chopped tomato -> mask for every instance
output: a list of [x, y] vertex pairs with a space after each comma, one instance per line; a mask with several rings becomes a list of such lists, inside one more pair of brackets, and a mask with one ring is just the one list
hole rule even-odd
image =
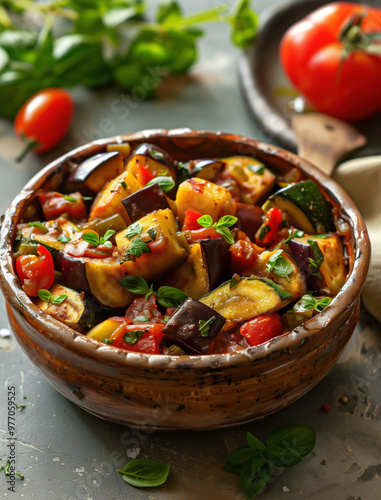
[[79, 257], [102, 258], [106, 258], [111, 256], [113, 251], [113, 247], [109, 248], [103, 245], [93, 246], [88, 242], [82, 239], [83, 234], [88, 233], [92, 233], [99, 237], [98, 233], [90, 229], [85, 229], [85, 230], [76, 232], [73, 236], [70, 242], [66, 243], [64, 248], [64, 252], [70, 256]]
[[239, 240], [233, 244], [230, 248], [231, 256], [231, 274], [237, 273], [241, 276], [250, 275], [251, 273], [251, 269], [253, 265], [257, 259], [258, 252], [256, 250], [257, 246], [246, 240]]
[[186, 236], [188, 243], [194, 243], [207, 239], [216, 239], [224, 237], [213, 228], [211, 227], [209, 228], [202, 228], [198, 230], [193, 230], [186, 233]]
[[184, 223], [182, 229], [183, 231], [188, 230], [190, 231], [202, 229], [202, 226], [197, 222], [199, 218], [203, 216], [203, 214], [197, 211], [192, 209], [189, 209], [185, 211], [185, 218]]
[[137, 177], [137, 181], [143, 186], [147, 186], [145, 185], [154, 178], [154, 175], [146, 168], [140, 165], [137, 165], [138, 173]]
[[270, 313], [261, 315], [243, 324], [240, 328], [240, 334], [247, 339], [251, 346], [256, 346], [266, 342], [282, 334], [284, 329], [279, 314], [275, 313]]
[[68, 214], [71, 219], [80, 219], [86, 217], [86, 208], [81, 193], [77, 192], [65, 195], [55, 192], [51, 192], [40, 190], [38, 196], [45, 219], [48, 220], [55, 219], [64, 214]]
[[157, 323], [165, 323], [164, 317], [158, 309], [156, 303], [156, 299], [155, 295], [151, 295], [147, 300], [143, 297], [136, 298], [129, 307], [126, 312], [125, 316], [130, 319], [135, 320], [138, 316], [141, 319], [145, 319]]
[[138, 324], [128, 324], [130, 318], [126, 318], [126, 322], [117, 328], [113, 334], [108, 338], [112, 346], [134, 352], [141, 352], [151, 354], [160, 354], [160, 343], [163, 336], [162, 331], [164, 327], [164, 324], [147, 322]]
[[54, 279], [54, 265], [52, 256], [45, 246], [39, 244], [38, 249], [38, 255], [23, 255], [19, 256], [16, 262], [16, 271], [25, 292], [30, 296], [38, 297], [38, 290], [43, 289], [48, 289], [52, 286]]

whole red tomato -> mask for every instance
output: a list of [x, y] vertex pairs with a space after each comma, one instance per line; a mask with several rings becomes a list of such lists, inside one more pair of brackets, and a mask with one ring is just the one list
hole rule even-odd
[[33, 149], [36, 153], [41, 153], [49, 150], [59, 143], [67, 132], [72, 119], [74, 107], [73, 101], [69, 93], [62, 89], [58, 88], [47, 88], [33, 95], [20, 109], [17, 114], [14, 125], [16, 134], [30, 147], [26, 150]]
[[381, 110], [381, 10], [362, 5], [347, 3], [331, 3], [317, 10], [291, 27], [284, 35], [280, 49], [280, 57], [283, 68], [293, 83], [314, 107], [319, 111], [352, 122], [365, 118]]

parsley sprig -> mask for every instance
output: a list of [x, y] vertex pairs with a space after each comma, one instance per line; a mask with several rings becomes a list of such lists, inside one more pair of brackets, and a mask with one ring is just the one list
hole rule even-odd
[[91, 245], [96, 247], [100, 245], [102, 245], [106, 247], [107, 248], [111, 249], [113, 245], [112, 244], [109, 240], [115, 233], [115, 232], [116, 231], [108, 229], [104, 235], [105, 236], [99, 237], [97, 234], [93, 233], [87, 232], [82, 235], [82, 239]]
[[224, 216], [214, 223], [212, 217], [207, 214], [197, 219], [198, 224], [199, 224], [203, 227], [208, 228], [212, 227], [220, 234], [224, 237], [225, 241], [230, 244], [234, 244], [234, 238], [231, 232], [228, 228], [232, 227], [238, 221], [237, 217], [229, 215]]
[[293, 272], [293, 268], [291, 264], [282, 256], [283, 250], [280, 249], [276, 252], [269, 258], [269, 262], [266, 264], [266, 268], [269, 272], [273, 272], [279, 276], [285, 278], [290, 281], [289, 275]]
[[184, 292], [176, 288], [168, 286], [162, 286], [156, 292], [153, 287], [153, 284], [149, 285], [144, 279], [138, 276], [128, 276], [119, 281], [120, 285], [127, 290], [135, 294], [144, 295], [146, 300], [152, 295], [156, 295], [156, 301], [162, 306], [167, 308], [176, 307], [182, 304], [188, 297]]
[[314, 309], [315, 311], [320, 312], [331, 303], [331, 297], [315, 298], [310, 293], [302, 296], [299, 302], [301, 307], [306, 310]]
[[52, 304], [56, 305], [60, 305], [67, 297], [67, 295], [65, 294], [52, 295], [50, 291], [46, 289], [39, 289], [37, 292], [40, 299], [46, 302], [47, 302], [48, 305]]
[[247, 438], [248, 445], [240, 446], [227, 456], [224, 466], [224, 470], [230, 472], [240, 475], [240, 482], [249, 500], [258, 494], [265, 486], [277, 468], [285, 467], [289, 468], [294, 466], [301, 462], [314, 448], [316, 440], [316, 435], [315, 431], [311, 426], [302, 424], [287, 424], [280, 427], [270, 434], [264, 444], [248, 431]]

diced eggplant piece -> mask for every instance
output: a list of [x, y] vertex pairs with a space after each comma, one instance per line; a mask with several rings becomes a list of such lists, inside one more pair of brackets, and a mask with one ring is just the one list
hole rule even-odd
[[190, 248], [189, 254], [186, 260], [181, 266], [170, 272], [165, 274], [163, 278], [158, 281], [158, 286], [171, 286], [181, 290], [190, 297], [197, 300], [210, 291], [208, 269], [205, 263], [205, 258], [200, 243], [195, 243]]
[[148, 170], [152, 175], [154, 177], [165, 174], [173, 178], [176, 183], [177, 177], [177, 170], [171, 157], [162, 149], [154, 145], [148, 143], [144, 143], [137, 147], [128, 161], [126, 168], [136, 179], [140, 179], [140, 171], [139, 167], [142, 167]]
[[[305, 236], [301, 238], [293, 238], [288, 242], [290, 250], [295, 259], [306, 274], [307, 278], [308, 289], [318, 293], [323, 291], [333, 296], [337, 294], [344, 284], [346, 279], [347, 271], [345, 263], [344, 250], [340, 239], [337, 234], [331, 234], [324, 238], [319, 238], [312, 236]], [[319, 265], [316, 267], [311, 263], [311, 259]], [[321, 252], [322, 258], [314, 254]]]
[[102, 316], [101, 310], [95, 307], [96, 306], [87, 299], [83, 298], [79, 292], [59, 284], [53, 284], [49, 290], [52, 296], [67, 295], [64, 301], [60, 304], [54, 304], [52, 301], [49, 303], [41, 299], [36, 299], [36, 304], [45, 312], [74, 329], [81, 332], [90, 329], [100, 321]]
[[171, 317], [163, 329], [163, 333], [168, 337], [172, 338], [174, 343], [179, 340], [186, 346], [199, 354], [207, 354], [213, 352], [213, 340], [224, 326], [226, 319], [214, 310], [202, 303], [193, 299], [189, 298], [184, 303]]
[[292, 272], [285, 277], [277, 274], [276, 269], [269, 271], [268, 266], [271, 266], [271, 258], [280, 250], [275, 250], [271, 251], [265, 251], [259, 254], [252, 267], [250, 272], [259, 277], [267, 277], [275, 283], [280, 285], [291, 294], [294, 301], [298, 299], [307, 292], [307, 285], [306, 276], [303, 270], [292, 256], [283, 250], [279, 257], [284, 259], [292, 267]]
[[324, 196], [315, 182], [309, 179], [308, 180], [295, 184], [290, 185], [278, 191], [268, 198], [262, 207], [264, 212], [274, 207], [280, 209], [285, 216], [290, 225], [309, 234], [321, 234], [335, 230], [332, 212], [332, 208], [329, 202]]
[[167, 152], [161, 148], [155, 145], [148, 143], [142, 143], [134, 150], [133, 155], [140, 155], [148, 157], [156, 161], [161, 163], [170, 168], [173, 167], [173, 160]]
[[213, 181], [217, 173], [224, 167], [224, 163], [222, 161], [214, 159], [200, 159], [198, 160], [191, 160], [185, 164], [184, 169], [186, 173], [187, 178], [196, 177], [204, 179], [209, 181]]
[[105, 184], [113, 179], [123, 171], [124, 168], [123, 155], [117, 151], [112, 151], [95, 155], [87, 159], [78, 166], [70, 175], [66, 181], [64, 188], [66, 192], [71, 192], [79, 190], [83, 193], [90, 194], [96, 194], [103, 188]]
[[97, 259], [82, 257], [73, 257], [61, 252], [61, 262], [62, 282], [64, 285], [79, 291], [83, 291], [91, 295], [103, 308], [119, 308], [128, 306], [135, 299], [133, 294], [119, 285], [119, 280], [123, 279], [126, 275], [125, 269], [114, 259], [110, 258], [104, 259]]
[[102, 219], [110, 217], [118, 213], [121, 215], [127, 224], [131, 223], [127, 213], [122, 203], [123, 199], [142, 188], [142, 186], [129, 171], [123, 172], [104, 187], [94, 201], [90, 213], [89, 221], [96, 219]]
[[108, 319], [98, 324], [91, 329], [85, 336], [91, 339], [104, 343], [106, 340], [110, 338], [113, 333], [120, 327], [126, 324], [126, 318], [122, 317], [116, 316]]
[[267, 313], [275, 312], [288, 304], [292, 301], [292, 296], [280, 285], [276, 284], [270, 280], [265, 278], [249, 277], [251, 278], [242, 278], [231, 287], [231, 280], [225, 283], [202, 298], [200, 301], [213, 309], [226, 318], [227, 322], [224, 328], [227, 330], [242, 322], [247, 321], [257, 316]]
[[[128, 237], [129, 228], [117, 234], [115, 238], [122, 264], [127, 274], [139, 276], [149, 281], [160, 278], [167, 273], [181, 265], [186, 259], [189, 253], [189, 246], [184, 235], [178, 229], [177, 219], [172, 211], [168, 209], [166, 210], [159, 210], [144, 217], [138, 221], [141, 227], [140, 235]], [[145, 248], [141, 254], [137, 256], [135, 250], [137, 246]]]
[[200, 241], [201, 246], [204, 256], [205, 265], [208, 271], [209, 283], [209, 291], [212, 290], [228, 279], [230, 275], [230, 244], [226, 242], [224, 238], [218, 238], [216, 239], [206, 239]]
[[276, 176], [259, 161], [251, 157], [243, 156], [235, 156], [224, 158], [225, 168], [228, 173], [237, 182], [240, 192], [241, 201], [252, 205], [264, 202], [269, 195], [273, 190], [276, 180]]
[[252, 205], [245, 203], [236, 203], [236, 211], [235, 215], [238, 219], [236, 226], [243, 231], [252, 241], [255, 241], [255, 235], [257, 231], [262, 224], [263, 220], [263, 211], [261, 207], [256, 205]]
[[122, 156], [124, 161], [126, 161], [130, 155], [131, 151], [131, 147], [129, 143], [127, 142], [121, 142], [123, 143], [108, 144], [106, 147], [106, 151], [109, 152], [119, 152]]
[[157, 210], [164, 210], [170, 208], [164, 192], [157, 184], [153, 184], [153, 185], [145, 187], [123, 199], [122, 202], [126, 210], [131, 221], [134, 222], [151, 213]]
[[186, 210], [191, 209], [195, 210], [203, 214], [209, 214], [215, 223], [218, 219], [225, 215], [234, 215], [235, 209], [233, 201], [230, 192], [226, 189], [214, 183], [195, 177], [184, 182], [179, 186], [176, 197], [176, 202], [179, 218], [182, 225], [184, 223]]

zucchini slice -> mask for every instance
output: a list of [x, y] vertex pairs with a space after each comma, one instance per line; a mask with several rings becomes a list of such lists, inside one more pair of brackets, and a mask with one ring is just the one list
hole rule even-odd
[[288, 222], [297, 228], [309, 234], [320, 234], [335, 230], [332, 212], [332, 208], [329, 202], [324, 196], [315, 182], [311, 180], [307, 180], [299, 183], [290, 185], [278, 191], [268, 198], [262, 207], [264, 212], [274, 207], [280, 209], [285, 215]]
[[235, 179], [239, 187], [241, 200], [242, 202], [254, 205], [263, 202], [273, 190], [276, 180], [276, 176], [259, 161], [251, 157], [245, 156], [234, 156], [232, 157], [224, 158], [225, 168], [231, 177]]
[[251, 277], [249, 278], [242, 278], [230, 288], [231, 282], [230, 280], [203, 297], [200, 301], [213, 309], [226, 318], [227, 321], [225, 329], [229, 329], [241, 322], [247, 321], [255, 317], [266, 313], [270, 313], [278, 310], [291, 302], [292, 298], [291, 294], [280, 285], [278, 285], [266, 278]]
[[101, 311], [96, 308], [90, 301], [82, 297], [80, 293], [62, 285], [58, 284], [53, 284], [49, 290], [52, 296], [61, 295], [68, 295], [61, 304], [48, 303], [41, 299], [36, 299], [36, 304], [44, 311], [50, 315], [74, 329], [81, 332], [89, 329], [96, 325], [101, 319]]

